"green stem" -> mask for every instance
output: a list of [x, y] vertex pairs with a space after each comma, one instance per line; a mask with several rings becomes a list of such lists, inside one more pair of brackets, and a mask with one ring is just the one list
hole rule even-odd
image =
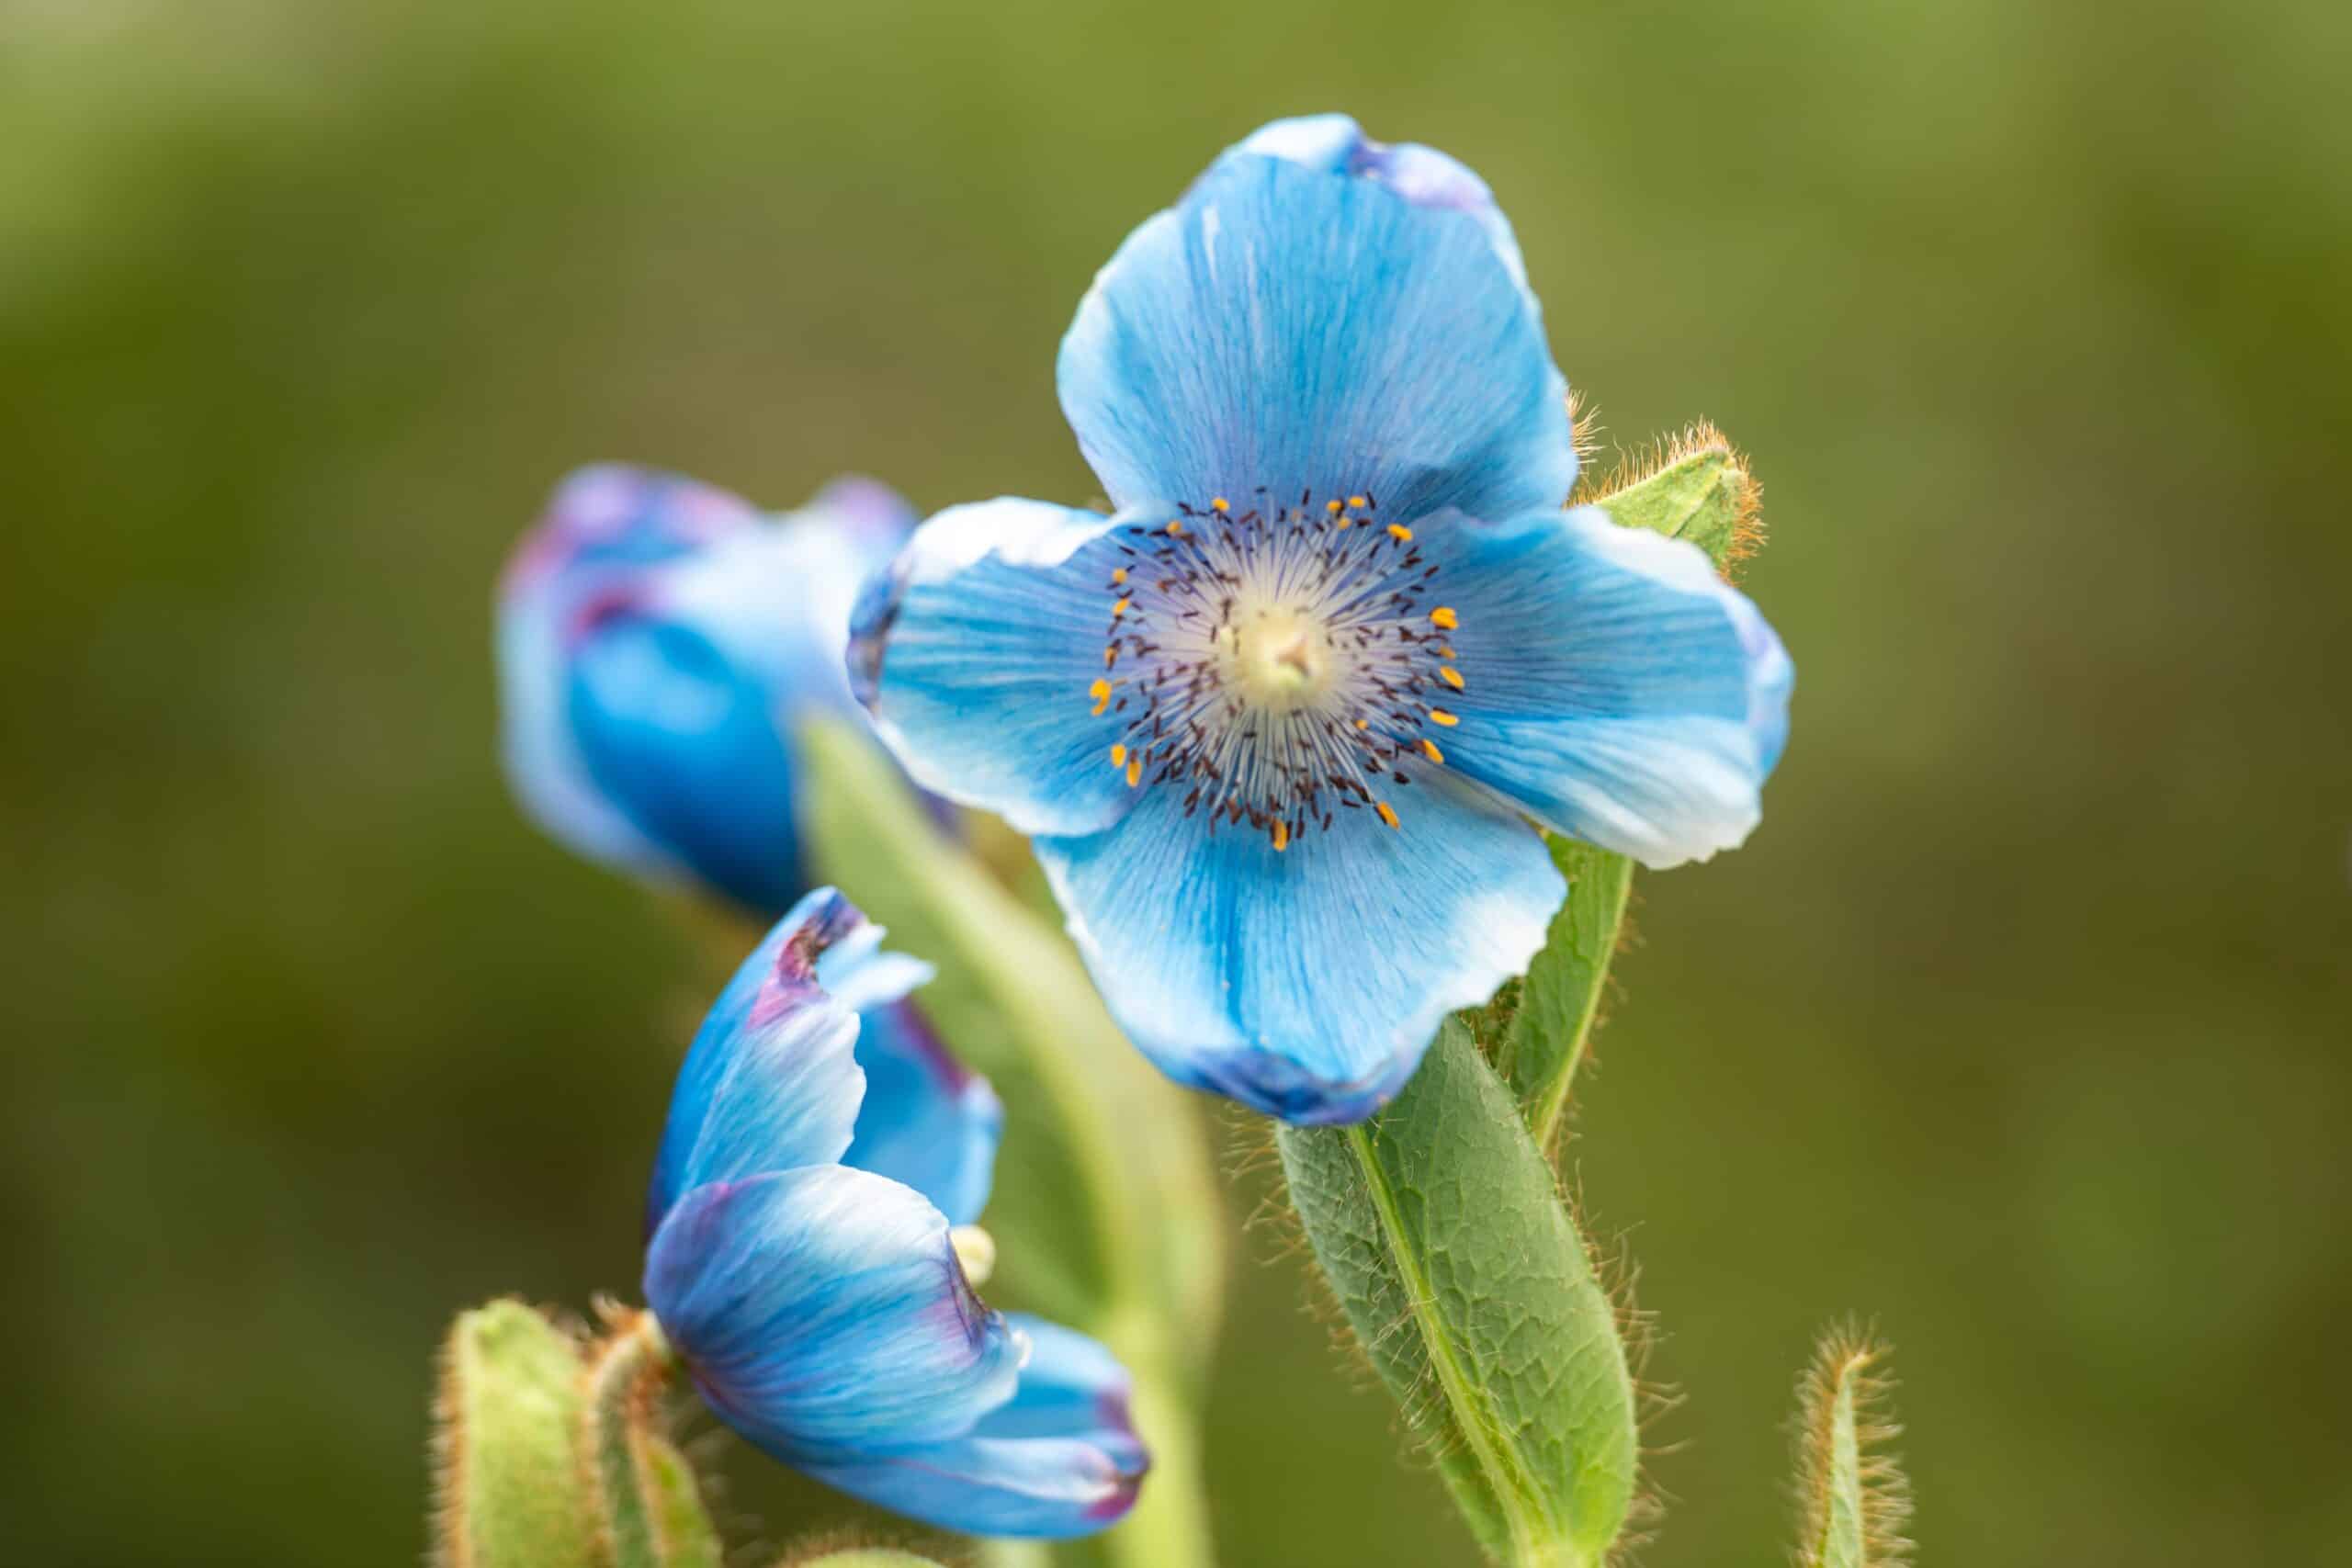
[[1120, 1568], [1211, 1568], [1215, 1559], [1212, 1526], [1201, 1464], [1201, 1438], [1191, 1379], [1159, 1313], [1130, 1308], [1104, 1325], [1100, 1337], [1128, 1369], [1132, 1382], [1132, 1416], [1151, 1448], [1152, 1469], [1128, 1517], [1102, 1539], [1105, 1557]]
[[654, 1406], [673, 1363], [670, 1349], [651, 1313], [639, 1311], [623, 1324], [598, 1347], [587, 1370], [582, 1446], [603, 1560], [617, 1568], [662, 1568], [670, 1560], [662, 1526], [649, 1500], [658, 1494], [648, 1441], [653, 1428]]

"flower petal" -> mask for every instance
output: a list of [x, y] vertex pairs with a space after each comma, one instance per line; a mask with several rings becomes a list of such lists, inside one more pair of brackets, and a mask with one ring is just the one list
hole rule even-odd
[[567, 637], [584, 604], [637, 577], [651, 564], [675, 558], [751, 526], [759, 514], [741, 498], [689, 479], [616, 464], [578, 469], [559, 486], [541, 519], [517, 545], [501, 579], [498, 615], [502, 749], [509, 782], [526, 808], [550, 835], [594, 859], [647, 873], [676, 874], [677, 861], [604, 796], [588, 772], [569, 726]]
[[978, 1535], [1060, 1539], [1089, 1534], [1114, 1522], [1131, 1507], [1150, 1461], [1128, 1416], [1129, 1381], [1125, 1369], [1091, 1338], [1037, 1318], [1015, 1314], [1012, 1319], [1031, 1343], [1014, 1398], [982, 1418], [968, 1437], [935, 1446], [846, 1465], [810, 1467], [811, 1473], [864, 1499], [940, 1528]]
[[1092, 976], [1123, 1030], [1170, 1076], [1295, 1122], [1348, 1122], [1367, 1117], [1404, 1085], [1448, 1011], [1485, 1001], [1504, 978], [1524, 971], [1566, 890], [1538, 834], [1517, 815], [1425, 764], [1407, 763], [1417, 782], [1391, 797], [1401, 826], [1392, 829], [1369, 809], [1338, 810], [1330, 828], [1303, 834], [1277, 853], [1263, 835], [1186, 816], [1179, 791], [1158, 786], [1114, 829], [1087, 838], [1040, 838], [1035, 845]]
[[987, 1081], [955, 1059], [915, 1003], [902, 998], [862, 1011], [855, 1056], [866, 1080], [864, 1100], [857, 1115], [854, 1136], [842, 1162], [890, 1178], [923, 1194], [956, 1225], [977, 1222], [987, 1203], [1002, 1123], [1002, 1107]]
[[1352, 118], [1340, 112], [1283, 119], [1267, 124], [1239, 143], [1237, 151], [1276, 157], [1328, 174], [1353, 175], [1380, 182], [1415, 206], [1467, 213], [1482, 225], [1498, 259], [1522, 289], [1528, 288], [1524, 263], [1513, 231], [1483, 177], [1443, 152], [1416, 143], [1387, 144], [1368, 138]]
[[1368, 494], [1386, 514], [1408, 520], [1450, 505], [1491, 516], [1564, 501], [1577, 470], [1562, 377], [1552, 363], [1536, 306], [1483, 208], [1420, 155], [1340, 149], [1339, 135], [1276, 126], [1265, 131], [1280, 156], [1244, 145], [1227, 153], [1171, 208], [1138, 227], [1097, 277], [1063, 342], [1057, 375], [1063, 406], [1086, 457], [1116, 503], [1229, 496], [1238, 506], [1265, 485], [1278, 500]]
[[568, 674], [567, 721], [588, 780], [628, 822], [674, 863], [748, 908], [767, 914], [786, 908], [803, 887], [793, 792], [796, 765], [773, 691], [761, 671], [745, 669], [718, 642], [695, 626], [662, 617], [630, 600], [592, 607], [593, 621], [577, 634]]
[[882, 933], [839, 893], [828, 887], [808, 895], [744, 961], [702, 1025], [679, 1072], [649, 1200], [649, 1231], [685, 1191], [710, 1182], [838, 1161], [852, 1144], [866, 1084], [855, 1055], [860, 1024], [850, 1002], [884, 1008], [929, 977], [929, 966], [876, 950]]
[[921, 526], [887, 574], [871, 582], [853, 621], [849, 660], [852, 683], [888, 743], [917, 783], [939, 795], [999, 813], [1023, 833], [1091, 831], [1117, 819], [1130, 805], [1125, 783], [1108, 761], [1091, 690], [1120, 676], [1105, 657], [1117, 626], [1106, 623], [1105, 588], [1123, 556], [1116, 529], [1142, 525], [1140, 513], [1114, 519], [1032, 501], [1001, 499], [944, 510]]
[[1442, 741], [1449, 766], [1503, 793], [1556, 830], [1663, 868], [1738, 845], [1760, 818], [1760, 790], [1784, 744], [1793, 669], [1779, 640], [1751, 601], [1724, 582], [1695, 546], [1613, 523], [1597, 507], [1527, 513], [1495, 525], [1455, 518], [1422, 531], [1445, 563], [1440, 589], [1460, 621], [1447, 635], [1465, 685], [1445, 704], [1460, 718]]
[[976, 1297], [956, 1261], [945, 1217], [914, 1190], [869, 1172], [823, 1165], [704, 1185], [685, 1193], [665, 1217], [649, 1247], [644, 1285], [657, 1319], [715, 1413], [745, 1438], [786, 1462], [806, 1466], [853, 1462], [876, 1448], [910, 1448], [959, 1438], [1015, 1393], [1022, 1338]]

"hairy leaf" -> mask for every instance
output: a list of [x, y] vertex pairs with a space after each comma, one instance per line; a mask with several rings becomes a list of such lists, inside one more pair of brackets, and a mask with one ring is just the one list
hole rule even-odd
[[1423, 1439], [1481, 1543], [1513, 1564], [1598, 1563], [1620, 1533], [1634, 1496], [1638, 1450], [1634, 1388], [1611, 1304], [1510, 1091], [1478, 1054], [1465, 1024], [1447, 1022], [1420, 1070], [1391, 1106], [1358, 1128], [1280, 1128], [1276, 1137], [1292, 1194], [1312, 1247], [1361, 1345]]
[[1574, 1077], [1586, 1057], [1631, 891], [1634, 865], [1630, 858], [1555, 835], [1545, 835], [1555, 862], [1568, 885], [1567, 896], [1552, 919], [1545, 945], [1532, 962], [1520, 989], [1517, 1009], [1495, 1052], [1497, 1068], [1510, 1087], [1539, 1147], [1552, 1149], [1567, 1108]]
[[1897, 1461], [1883, 1447], [1899, 1434], [1886, 1405], [1892, 1384], [1883, 1374], [1887, 1348], [1853, 1329], [1839, 1329], [1825, 1335], [1799, 1387], [1797, 1487], [1801, 1511], [1797, 1560], [1803, 1568], [1893, 1568], [1909, 1560], [1910, 1545], [1903, 1531], [1910, 1512], [1909, 1486]]

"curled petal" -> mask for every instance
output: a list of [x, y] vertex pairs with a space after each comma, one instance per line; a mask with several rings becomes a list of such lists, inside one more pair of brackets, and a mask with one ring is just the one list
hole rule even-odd
[[1394, 794], [1395, 829], [1369, 809], [1338, 809], [1330, 828], [1304, 834], [1277, 854], [1262, 834], [1188, 817], [1176, 789], [1155, 786], [1119, 826], [1090, 838], [1041, 838], [1035, 845], [1090, 970], [1121, 1027], [1169, 1076], [1296, 1123], [1351, 1122], [1368, 1116], [1403, 1087], [1447, 1012], [1484, 1001], [1538, 951], [1566, 887], [1538, 834], [1514, 812], [1427, 766], [1407, 763], [1417, 783]]
[[1740, 844], [1760, 818], [1760, 789], [1785, 744], [1793, 668], [1780, 641], [1750, 600], [1723, 581], [1695, 546], [1612, 523], [1599, 508], [1530, 513], [1492, 525], [1456, 518], [1423, 530], [1448, 562], [1443, 581], [1459, 624], [1447, 634], [1466, 685], [1447, 700], [1459, 720], [1444, 739], [1450, 766], [1517, 802], [1552, 829], [1662, 868]]
[[827, 887], [805, 897], [742, 964], [700, 1029], [679, 1072], [649, 1201], [649, 1230], [691, 1189], [774, 1170], [832, 1164], [852, 1145], [865, 1085], [855, 1056], [860, 1022], [843, 996], [875, 1009], [891, 1004], [930, 975], [927, 966], [876, 950], [882, 933], [839, 893]]
[[781, 1460], [806, 1468], [853, 1462], [878, 1448], [913, 1448], [963, 1438], [986, 1415], [1013, 1397], [1023, 1348], [1019, 1334], [975, 1296], [955, 1256], [946, 1218], [914, 1190], [870, 1172], [822, 1165], [700, 1186], [684, 1195], [663, 1219], [648, 1249], [644, 1290], [657, 1319], [713, 1411], [745, 1438]]
[[1355, 141], [1351, 123], [1335, 119], [1261, 131], [1273, 153], [1245, 144], [1223, 156], [1177, 204], [1137, 228], [1097, 277], [1063, 342], [1057, 372], [1063, 407], [1089, 462], [1118, 505], [1158, 497], [1252, 504], [1261, 485], [1277, 502], [1366, 493], [1387, 513], [1408, 520], [1450, 505], [1491, 516], [1564, 501], [1577, 471], [1565, 389], [1500, 216], [1469, 195], [1466, 169], [1440, 170], [1426, 154]]
[[1140, 513], [1114, 519], [1031, 501], [1004, 499], [948, 509], [922, 525], [888, 573], [870, 584], [854, 619], [849, 657], [851, 681], [878, 730], [919, 784], [946, 797], [998, 812], [1022, 832], [1085, 832], [1116, 820], [1128, 806], [1127, 787], [1106, 759], [1096, 710], [1116, 703], [1118, 624], [1106, 621], [1106, 590], [1120, 561], [1118, 529], [1142, 525]]
[[967, 1068], [951, 1054], [913, 1000], [884, 1001], [862, 1013], [855, 1055], [866, 1084], [854, 1138], [842, 1162], [890, 1178], [922, 1193], [956, 1225], [977, 1222], [987, 1203], [1003, 1120], [1002, 1107], [987, 1080]]
[[1012, 1399], [983, 1417], [969, 1435], [949, 1442], [840, 1465], [811, 1467], [811, 1473], [862, 1498], [943, 1529], [988, 1536], [1065, 1538], [1090, 1534], [1116, 1521], [1132, 1506], [1149, 1461], [1128, 1415], [1129, 1381], [1124, 1369], [1095, 1340], [1037, 1318], [1015, 1316], [1032, 1348]]

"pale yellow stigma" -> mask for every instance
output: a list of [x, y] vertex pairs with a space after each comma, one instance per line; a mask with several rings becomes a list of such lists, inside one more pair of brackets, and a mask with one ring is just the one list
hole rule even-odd
[[1090, 686], [1088, 694], [1093, 704], [1092, 715], [1099, 717], [1106, 711], [1113, 694], [1113, 688], [1106, 680], [1096, 678]]
[[1457, 691], [1464, 690], [1464, 681], [1459, 671], [1451, 667], [1442, 667], [1439, 672], [1442, 680], [1449, 685]]
[[1375, 810], [1385, 824], [1393, 829], [1400, 829], [1400, 823], [1397, 815], [1386, 802], [1375, 802]]
[[1335, 660], [1327, 633], [1316, 618], [1292, 609], [1261, 609], [1247, 615], [1218, 640], [1231, 661], [1228, 668], [1239, 693], [1254, 705], [1276, 711], [1288, 711], [1308, 705], [1319, 698], [1334, 678]]
[[1450, 630], [1456, 629], [1458, 626], [1458, 618], [1454, 609], [1447, 606], [1439, 606], [1431, 611], [1430, 617], [1433, 625], [1442, 629]]
[[1453, 727], [1460, 723], [1459, 716], [1444, 709], [1431, 708], [1430, 712], [1430, 716], [1433, 722], [1445, 727]]
[[997, 1247], [989, 1233], [978, 1224], [954, 1226], [948, 1234], [952, 1247], [969, 1284], [976, 1288], [985, 1285], [992, 1275], [997, 1258]]

